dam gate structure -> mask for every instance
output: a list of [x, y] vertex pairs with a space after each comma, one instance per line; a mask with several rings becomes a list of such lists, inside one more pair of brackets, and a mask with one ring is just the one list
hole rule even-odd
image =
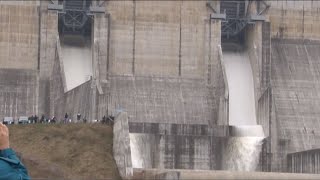
[[[213, 174], [216, 170], [239, 171], [287, 172], [319, 173], [317, 170], [307, 171], [308, 167], [318, 168], [319, 112], [318, 73], [320, 25], [318, 18], [320, 3], [316, 1], [251, 1], [247, 0], [221, 1], [163, 1], [67, 0], [48, 0], [16, 1], [0, 1], [0, 87], [0, 117], [10, 116], [15, 117], [36, 114], [54, 116], [60, 121], [67, 112], [74, 120], [79, 112], [90, 121], [99, 120], [104, 116], [113, 116], [116, 120], [114, 126], [114, 157], [120, 173], [123, 178], [144, 174], [165, 177], [169, 177], [171, 172], [181, 171], [181, 176], [199, 169]], [[250, 167], [231, 167], [226, 162], [238, 152], [230, 151], [230, 147], [243, 152], [250, 152]], [[248, 138], [259, 137], [258, 141], [232, 141], [236, 138]], [[242, 162], [235, 158], [230, 162]]]

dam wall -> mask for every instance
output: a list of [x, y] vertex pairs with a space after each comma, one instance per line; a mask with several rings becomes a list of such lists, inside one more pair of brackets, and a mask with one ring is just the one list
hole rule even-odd
[[188, 124], [149, 123], [129, 123], [130, 140], [132, 159], [132, 164], [133, 168], [147, 168], [170, 169], [218, 169], [222, 169], [222, 157], [218, 155], [222, 153], [224, 146], [225, 139], [227, 131], [227, 127], [221, 126], [213, 128], [206, 125]]
[[110, 50], [110, 22], [111, 24], [110, 15], [108, 14], [98, 14], [94, 16], [93, 35], [93, 41], [92, 50], [93, 54], [92, 59], [93, 57], [93, 62], [92, 67], [93, 75], [97, 80], [98, 86], [103, 86], [104, 88], [107, 84], [107, 81], [109, 73], [110, 65], [110, 58], [109, 54]]
[[320, 36], [319, 32], [320, 30], [320, 10], [319, 12], [320, 5], [320, 1], [306, 0], [301, 0], [297, 1], [267, 1], [271, 6], [268, 12], [268, 17], [271, 24], [271, 33], [272, 37], [286, 38], [295, 39], [315, 39], [319, 40]]
[[286, 166], [287, 162], [285, 154], [294, 152], [307, 150], [319, 147], [319, 122], [318, 118], [320, 110], [319, 105], [320, 100], [318, 95], [319, 89], [318, 82], [319, 76], [318, 67], [320, 43], [318, 41], [300, 40], [286, 40], [272, 39], [272, 74], [271, 78], [272, 90], [272, 113], [274, 117], [271, 118], [273, 126], [271, 130], [273, 132], [271, 135], [272, 141], [271, 146], [271, 150], [273, 154], [273, 158], [272, 171], [286, 171]]
[[195, 79], [172, 78], [127, 76], [119, 76], [111, 77], [109, 79], [111, 85], [107, 92], [109, 93], [108, 108], [108, 114], [113, 114], [119, 109], [127, 112], [129, 117], [129, 122], [142, 122], [157, 123], [155, 122], [170, 123], [197, 124], [217, 124], [219, 112], [218, 111], [218, 98], [215, 98], [209, 88], [207, 88], [205, 82]]
[[228, 131], [228, 126], [217, 126], [213, 128], [207, 125], [193, 124], [153, 123], [145, 123], [129, 122], [127, 114], [122, 112], [116, 115], [114, 127], [114, 157], [119, 169], [120, 173], [123, 178], [130, 178], [133, 174], [132, 168], [171, 169], [186, 169], [193, 170], [197, 169], [208, 170], [216, 170], [222, 168], [222, 157], [221, 155], [224, 149], [225, 138]]
[[[257, 102], [257, 110], [258, 124], [262, 124], [266, 136], [270, 136], [265, 141], [261, 158], [263, 158], [262, 171], [278, 171], [287, 172], [287, 165], [286, 154], [288, 153], [317, 148], [316, 141], [317, 118], [316, 118], [318, 110], [313, 109], [318, 100], [313, 94], [316, 90], [317, 79], [316, 72], [316, 65], [318, 60], [317, 45], [317, 41], [319, 38], [319, 20], [318, 11], [320, 4], [316, 1], [267, 1], [271, 6], [266, 15], [267, 21], [253, 26], [249, 26], [246, 30], [246, 44], [254, 74], [255, 94]], [[306, 127], [315, 122], [309, 131]], [[297, 96], [295, 101], [293, 96]]]
[[[101, 56], [98, 62], [104, 68], [107, 64], [108, 84], [102, 89], [105, 93], [107, 114], [114, 114], [118, 108], [128, 111], [129, 121], [138, 122], [155, 122], [160, 120], [164, 122], [207, 124], [214, 124], [218, 122], [220, 98], [224, 92], [224, 84], [222, 71], [218, 53], [220, 41], [220, 23], [215, 21], [209, 21], [209, 15], [212, 11], [206, 7], [205, 2], [197, 1], [110, 1], [105, 3], [105, 7], [108, 14], [103, 21], [98, 19], [96, 26], [104, 28], [104, 30], [96, 31], [96, 36], [110, 37], [108, 44], [99, 45], [99, 51], [107, 55]], [[99, 66], [99, 73], [104, 75], [106, 71]]]
[[[197, 78], [206, 77], [208, 72], [208, 65], [214, 66], [217, 62], [217, 58], [215, 57], [216, 49], [215, 45], [219, 44], [220, 40], [220, 23], [209, 23], [209, 16], [210, 10], [205, 6], [205, 2], [191, 1], [127, 1], [123, 2], [111, 1], [105, 4], [106, 10], [110, 15], [110, 70], [112, 74], [117, 75], [131, 74], [145, 76], [151, 75], [162, 76], [179, 76]], [[210, 40], [210, 34], [212, 35]]]
[[58, 14], [56, 11], [52, 11], [48, 10], [48, 5], [51, 1], [41, 1], [41, 0], [37, 2], [40, 4], [39, 9], [39, 30], [38, 30], [40, 38], [39, 43], [40, 47], [39, 52], [40, 59], [39, 60], [39, 91], [39, 114], [50, 114], [49, 100], [50, 94], [50, 77], [52, 73], [53, 69], [54, 60], [56, 51], [56, 47], [58, 32]]
[[20, 116], [30, 116], [38, 113], [38, 102], [39, 97], [38, 95], [39, 77], [37, 72], [39, 55], [38, 53], [39, 43], [39, 10], [38, 12], [39, 2], [35, 1], [0, 1], [0, 117], [1, 119], [6, 116], [11, 116], [16, 119]]
[[38, 110], [37, 104], [38, 96], [38, 76], [36, 70], [20, 69], [5, 69], [1, 68], [0, 71], [0, 112], [1, 122], [3, 117], [7, 117], [8, 116], [17, 119], [21, 116], [29, 116], [37, 114]]
[[38, 53], [39, 43], [39, 2], [35, 1], [23, 1], [17, 2], [13, 1], [1, 1], [0, 4], [0, 68], [19, 69], [23, 69], [36, 70], [38, 67], [38, 61], [39, 57]]
[[287, 155], [288, 168], [288, 172], [297, 173], [305, 173], [316, 174], [320, 174], [320, 153], [319, 149], [311, 149], [313, 150], [308, 150], [299, 152], [291, 153]]
[[[263, 159], [262, 170], [271, 171], [279, 171], [286, 172], [288, 167], [286, 154], [301, 151], [317, 148], [317, 113], [319, 110], [317, 108], [317, 78], [318, 44], [319, 35], [318, 24], [319, 19], [317, 14], [320, 4], [316, 1], [267, 1], [271, 6], [266, 16], [268, 21], [263, 23], [261, 27], [257, 26], [253, 28], [262, 28], [257, 30], [250, 27], [247, 30], [247, 47], [249, 51], [251, 63], [255, 79], [255, 89], [257, 101], [257, 110], [258, 123], [264, 127], [264, 132], [268, 137], [265, 142], [261, 159]], [[261, 54], [261, 57], [255, 58], [252, 49], [257, 49], [256, 54]], [[258, 47], [262, 39], [261, 49]], [[251, 61], [254, 59], [258, 59], [257, 61]], [[302, 164], [308, 166], [311, 164]]]
[[130, 133], [130, 144], [132, 156], [132, 162], [133, 168], [146, 168], [169, 169], [201, 169], [205, 170], [214, 169], [221, 169], [222, 159], [218, 154], [222, 153], [224, 145], [223, 144], [225, 139], [221, 138], [204, 135], [203, 136], [189, 135], [168, 135], [150, 134]]
[[48, 4], [51, 2], [47, 1], [40, 1], [40, 10], [39, 14], [40, 22], [40, 53], [40, 72], [41, 80], [48, 80], [52, 72], [55, 55], [56, 46], [58, 33], [58, 14], [56, 11], [52, 11], [48, 10]]
[[55, 104], [55, 106], [57, 117], [62, 116], [66, 113], [68, 113], [70, 118], [74, 121], [76, 120], [76, 117], [78, 113], [80, 113], [82, 118], [86, 118], [88, 120], [93, 120], [92, 117], [94, 112], [96, 111], [92, 111], [92, 105], [93, 91], [97, 89], [92, 88], [92, 81], [90, 80], [79, 86], [65, 93], [61, 100], [63, 104], [58, 104], [60, 103]]
[[[209, 16], [212, 11], [206, 7], [205, 2], [199, 1], [179, 1], [175, 2], [165, 1], [109, 1], [104, 4], [107, 14], [94, 15], [95, 19], [93, 26], [93, 80], [99, 79], [96, 83], [100, 93], [98, 101], [93, 103], [99, 108], [99, 118], [104, 115], [103, 111], [112, 114], [116, 108], [123, 106], [127, 109], [135, 109], [133, 105], [128, 107], [121, 102], [117, 102], [117, 98], [107, 91], [114, 88], [115, 81], [108, 81], [109, 76], [120, 79], [124, 76], [137, 76], [148, 79], [153, 79], [144, 81], [144, 88], [138, 91], [146, 92], [159, 81], [154, 79], [159, 78], [163, 85], [170, 84], [175, 87], [166, 93], [171, 93], [181, 86], [179, 81], [191, 81], [181, 88], [187, 87], [185, 94], [172, 97], [175, 104], [187, 104], [177, 110], [170, 109], [172, 115], [164, 116], [167, 120], [173, 116], [176, 121], [202, 121], [206, 123], [216, 123], [219, 117], [220, 99], [224, 91], [224, 84], [218, 52], [218, 46], [220, 42], [220, 23], [216, 21], [210, 21]], [[1, 62], [5, 68], [26, 68], [38, 70], [39, 76], [39, 102], [37, 102], [39, 114], [52, 114], [54, 108], [50, 99], [53, 90], [51, 81], [54, 68], [58, 30], [58, 13], [48, 9], [49, 1], [1, 1], [1, 24], [5, 28], [1, 28], [2, 45]], [[163, 95], [158, 105], [154, 106], [155, 115], [167, 111], [162, 104], [167, 103]], [[200, 91], [191, 95], [193, 99], [186, 97], [198, 88], [190, 83], [197, 81]], [[150, 102], [158, 97], [154, 93], [147, 97]], [[14, 58], [22, 62], [6, 61], [11, 58]], [[142, 82], [133, 80], [131, 84], [138, 84]], [[220, 2], [213, 2], [218, 8]], [[117, 86], [117, 90], [122, 91], [121, 86]], [[12, 42], [21, 41], [20, 45]], [[20, 55], [23, 51], [30, 54], [26, 54]], [[15, 39], [9, 41], [8, 37]], [[144, 108], [139, 111], [144, 113]], [[148, 116], [153, 116], [151, 111]], [[170, 78], [176, 79], [171, 82]], [[123, 99], [127, 98], [122, 94]], [[58, 88], [58, 93], [62, 90]], [[155, 121], [151, 118], [150, 122]]]
[[88, 120], [92, 120], [93, 114], [97, 113], [92, 107], [94, 102], [91, 100], [98, 98], [94, 94], [95, 89], [93, 85], [92, 78], [80, 85], [70, 90], [67, 89], [67, 84], [65, 75], [64, 64], [62, 58], [63, 58], [61, 50], [60, 42], [61, 41], [57, 40], [56, 47], [56, 51], [53, 68], [52, 74], [50, 78], [50, 85], [49, 83], [50, 91], [49, 103], [50, 112], [50, 116], [55, 116], [58, 121], [63, 120], [66, 112], [70, 116], [68, 117], [75, 121], [78, 113], [81, 113], [81, 118], [85, 118]]

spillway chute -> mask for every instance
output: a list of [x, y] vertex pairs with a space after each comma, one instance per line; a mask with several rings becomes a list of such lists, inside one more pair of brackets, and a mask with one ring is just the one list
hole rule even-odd
[[262, 145], [265, 137], [262, 126], [258, 125], [257, 124], [255, 101], [254, 84], [253, 73], [248, 52], [244, 50], [241, 46], [232, 43], [224, 46], [223, 57], [223, 61], [228, 85], [229, 99], [229, 120], [228, 118], [229, 126], [229, 137], [226, 141], [223, 157], [223, 161], [222, 166], [223, 170], [236, 171], [255, 171], [257, 168]]

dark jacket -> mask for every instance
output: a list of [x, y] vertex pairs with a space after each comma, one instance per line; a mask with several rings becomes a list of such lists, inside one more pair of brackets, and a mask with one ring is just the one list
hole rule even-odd
[[25, 167], [20, 161], [16, 155], [16, 154], [10, 147], [9, 149], [5, 149], [0, 151], [0, 180], [29, 180], [31, 179], [28, 175], [27, 169]]

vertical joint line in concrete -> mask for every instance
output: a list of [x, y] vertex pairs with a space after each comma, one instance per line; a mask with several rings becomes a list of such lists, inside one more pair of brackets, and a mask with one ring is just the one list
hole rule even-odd
[[181, 23], [182, 17], [181, 18], [182, 12], [182, 1], [180, 1], [180, 18], [179, 33], [179, 71], [178, 69], [179, 73], [179, 76], [181, 76], [181, 64], [182, 66], [181, 57], [181, 47], [182, 31], [182, 21]]
[[211, 84], [211, 37], [212, 39], [211, 35], [212, 37], [211, 28], [212, 30], [211, 24], [211, 20], [210, 17], [208, 23], [209, 21], [209, 46], [208, 57], [209, 55], [208, 60], [208, 75], [207, 80], [208, 82], [206, 83]]
[[107, 36], [108, 40], [107, 41], [107, 64], [106, 66], [107, 70], [106, 77], [107, 75], [106, 79], [108, 79], [109, 75], [109, 69], [110, 53], [110, 35], [111, 31], [110, 33], [111, 28], [110, 25], [111, 25], [111, 21], [110, 14], [107, 14], [108, 24], [108, 26], [107, 31], [108, 29]]
[[[268, 155], [269, 153], [271, 154], [272, 145], [271, 140], [272, 142], [272, 129], [271, 131], [272, 125], [272, 101], [273, 103], [272, 98], [273, 100], [272, 95], [272, 90], [271, 86], [268, 90], [268, 94], [269, 102], [268, 100], [269, 105], [268, 118], [269, 123], [269, 127], [268, 132], [269, 130], [269, 135], [270, 139], [268, 140], [268, 144], [269, 148], [267, 148], [268, 152], [267, 150]], [[268, 170], [271, 170], [271, 164], [268, 164]], [[268, 161], [268, 162], [272, 162], [270, 161], [272, 160]], [[269, 160], [269, 157], [268, 158]]]
[[135, 37], [136, 31], [135, 33], [136, 29], [136, 2], [137, 1], [133, 0], [133, 54], [132, 69], [132, 73], [134, 76], [135, 72]]
[[305, 16], [304, 3], [303, 4], [303, 12], [302, 25], [302, 38], [304, 38], [304, 28], [305, 22], [304, 24], [305, 20]]
[[37, 65], [37, 69], [40, 70], [40, 55], [41, 45], [40, 47], [41, 39], [41, 6], [42, 5], [38, 6], [38, 14], [39, 12], [38, 16], [39, 14], [38, 21], [38, 32], [39, 30], [38, 35], [38, 54]]

